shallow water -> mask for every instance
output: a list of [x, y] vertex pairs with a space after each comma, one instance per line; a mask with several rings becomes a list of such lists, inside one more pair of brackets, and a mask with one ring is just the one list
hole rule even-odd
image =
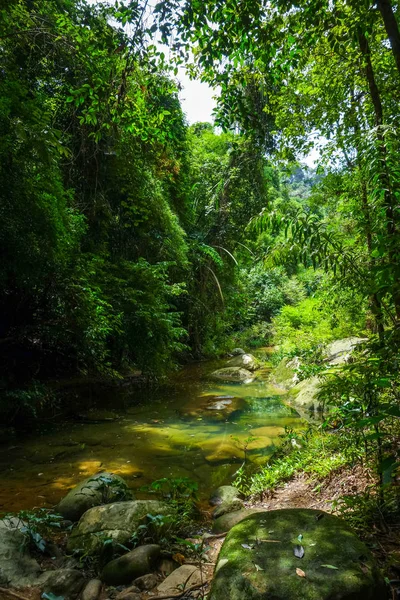
[[[0, 456], [0, 511], [13, 511], [41, 506], [52, 506], [77, 482], [102, 470], [112, 471], [123, 476], [141, 498], [140, 487], [162, 477], [188, 477], [198, 482], [200, 497], [205, 498], [213, 487], [229, 483], [244, 459], [243, 445], [250, 435], [257, 438], [248, 445], [247, 460], [257, 464], [264, 463], [277, 445], [285, 426], [295, 427], [300, 424], [299, 416], [282, 402], [281, 392], [264, 381], [257, 380], [252, 383], [239, 385], [211, 382], [206, 375], [222, 364], [205, 363], [189, 366], [182, 370], [167, 387], [156, 391], [108, 390], [96, 399], [97, 406], [106, 405], [113, 414], [91, 411], [88, 416], [95, 422], [70, 422], [54, 425], [48, 430], [33, 434], [1, 447]], [[116, 419], [108, 422], [100, 420], [109, 417]]]

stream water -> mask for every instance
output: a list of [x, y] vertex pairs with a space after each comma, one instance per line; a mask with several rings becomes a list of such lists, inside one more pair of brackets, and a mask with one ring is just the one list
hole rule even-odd
[[[106, 390], [96, 398], [96, 408], [80, 416], [81, 420], [61, 423], [23, 437], [1, 447], [0, 456], [0, 512], [53, 506], [72, 487], [79, 481], [102, 470], [120, 474], [136, 492], [137, 497], [141, 497], [140, 487], [162, 477], [188, 477], [198, 482], [200, 497], [205, 498], [213, 487], [231, 482], [232, 476], [244, 461], [243, 445], [249, 436], [257, 438], [248, 445], [247, 460], [260, 465], [264, 463], [277, 445], [285, 426], [296, 427], [301, 423], [298, 414], [282, 402], [282, 392], [262, 379], [246, 384], [229, 384], [212, 382], [207, 375], [222, 363], [205, 363], [187, 366], [164, 388], [152, 391], [126, 390]], [[101, 410], [101, 406], [107, 406], [107, 411]]]

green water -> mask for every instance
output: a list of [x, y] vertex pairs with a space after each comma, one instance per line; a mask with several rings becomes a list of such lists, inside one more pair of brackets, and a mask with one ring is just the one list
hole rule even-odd
[[[281, 392], [265, 381], [257, 380], [252, 383], [239, 385], [212, 382], [207, 376], [217, 365], [210, 363], [185, 367], [167, 387], [154, 391], [120, 390], [104, 391], [90, 401], [99, 407], [107, 405], [112, 414], [94, 410], [81, 416], [85, 421], [63, 423], [15, 441], [2, 447], [0, 455], [0, 511], [9, 511], [53, 505], [78, 481], [102, 470], [112, 471], [123, 476], [140, 497], [140, 487], [162, 477], [189, 477], [198, 482], [201, 497], [205, 498], [214, 486], [229, 483], [244, 459], [243, 444], [250, 435], [258, 438], [248, 446], [247, 459], [258, 465], [264, 463], [277, 444], [285, 426], [295, 427], [300, 424], [299, 416], [282, 402]], [[109, 417], [115, 419], [111, 421], [100, 420]]]

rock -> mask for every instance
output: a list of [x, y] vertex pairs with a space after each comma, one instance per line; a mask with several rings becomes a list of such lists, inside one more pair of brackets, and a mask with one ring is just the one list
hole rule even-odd
[[212, 531], [217, 534], [226, 532], [239, 523], [239, 522], [253, 514], [261, 511], [261, 509], [243, 509], [225, 514], [215, 520], [212, 527]]
[[159, 572], [164, 578], [168, 576], [175, 570], [179, 567], [179, 563], [178, 563], [172, 559], [164, 558], [163, 558], [158, 566], [158, 570]]
[[140, 591], [138, 587], [134, 585], [127, 588], [124, 589], [124, 590], [117, 594], [115, 600], [122, 600], [126, 598], [128, 599], [126, 600], [136, 600], [140, 600]]
[[167, 595], [169, 594], [174, 595], [181, 592], [185, 589], [202, 582], [202, 575], [198, 567], [191, 565], [183, 565], [177, 569], [162, 582], [157, 588], [158, 592], [163, 595]]
[[123, 479], [117, 475], [106, 472], [91, 476], [80, 483], [74, 488], [60, 501], [55, 510], [61, 514], [66, 519], [73, 521], [77, 521], [83, 514], [87, 510], [92, 507], [113, 502], [132, 499], [132, 495], [127, 485]]
[[219, 487], [213, 491], [210, 497], [209, 502], [212, 506], [216, 506], [220, 505], [225, 502], [230, 502], [241, 498], [242, 496], [238, 489], [233, 486], [224, 485]]
[[367, 338], [353, 337], [349, 337], [341, 340], [337, 340], [328, 345], [325, 352], [326, 356], [326, 361], [331, 365], [335, 365], [342, 364], [349, 361], [348, 360], [351, 354], [355, 347], [363, 342], [367, 341]]
[[239, 499], [228, 501], [224, 502], [220, 505], [215, 508], [213, 512], [213, 519], [217, 519], [223, 515], [243, 509], [244, 507], [243, 501]]
[[25, 524], [17, 518], [0, 520], [0, 585], [7, 585], [19, 587], [31, 585], [35, 582], [41, 570], [39, 565], [35, 559], [30, 556], [27, 545], [27, 538], [19, 529]]
[[134, 584], [139, 590], [143, 591], [147, 590], [151, 590], [155, 587], [156, 587], [159, 581], [158, 576], [152, 573], [151, 573], [144, 575], [134, 580]]
[[246, 354], [244, 350], [240, 348], [235, 348], [229, 353], [233, 356], [237, 356]]
[[[220, 551], [209, 598], [213, 600], [263, 600], [270, 598], [276, 600], [289, 600], [294, 599], [313, 600], [380, 600], [386, 597], [385, 584], [371, 554], [367, 548], [341, 519], [332, 515], [311, 509], [286, 509], [253, 514], [231, 529]], [[303, 558], [297, 558], [294, 553], [295, 546], [301, 544], [304, 550]], [[274, 539], [279, 543], [266, 543], [261, 540]], [[304, 577], [295, 572], [299, 568], [305, 573]], [[247, 548], [254, 543], [254, 548]], [[301, 533], [301, 543], [298, 538]]]
[[160, 546], [153, 544], [139, 546], [132, 551], [108, 563], [104, 568], [101, 575], [101, 579], [109, 585], [117, 585], [130, 583], [135, 579], [149, 573], [154, 567], [160, 555]]
[[91, 508], [83, 514], [78, 524], [72, 531], [67, 543], [68, 552], [88, 553], [90, 555], [101, 553], [105, 539], [111, 539], [120, 544], [126, 544], [137, 529], [139, 525], [143, 525], [147, 514], [158, 515], [169, 515], [172, 509], [164, 502], [153, 500], [136, 500], [105, 505]]
[[97, 579], [91, 579], [86, 585], [81, 595], [81, 600], [97, 600], [101, 594], [102, 588], [102, 584], [101, 580]]
[[64, 598], [64, 600], [76, 600], [85, 583], [85, 578], [81, 571], [73, 569], [59, 569], [51, 571], [47, 571], [40, 576], [36, 584], [42, 591], [48, 594], [52, 593], [56, 596], [60, 596]]
[[241, 354], [234, 357], [227, 363], [229, 367], [239, 367], [245, 369], [249, 371], [254, 371], [258, 368], [259, 364], [257, 360], [253, 355], [249, 354]]
[[141, 596], [140, 593], [136, 593], [128, 591], [123, 591], [125, 592], [122, 592], [116, 596], [115, 600], [141, 600]]
[[215, 371], [209, 376], [213, 379], [229, 382], [240, 383], [250, 383], [254, 380], [254, 376], [249, 370], [239, 367], [227, 367]]
[[317, 397], [319, 392], [321, 383], [318, 376], [314, 376], [300, 382], [290, 390], [288, 397], [288, 401], [303, 417], [308, 418], [315, 416], [322, 412], [322, 407]]

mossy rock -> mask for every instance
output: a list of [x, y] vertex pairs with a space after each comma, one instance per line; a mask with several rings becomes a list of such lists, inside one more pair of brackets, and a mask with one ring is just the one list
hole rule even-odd
[[238, 355], [231, 359], [228, 363], [228, 367], [239, 367], [245, 369], [249, 371], [255, 371], [259, 367], [259, 363], [257, 359], [252, 355], [247, 353]]
[[254, 376], [249, 370], [239, 367], [227, 367], [215, 371], [211, 373], [210, 377], [213, 379], [223, 381], [237, 383], [243, 383], [250, 382], [254, 380]]
[[77, 525], [72, 531], [67, 544], [67, 548], [69, 552], [85, 553], [89, 555], [101, 554], [105, 539], [111, 539], [116, 543], [126, 545], [139, 526], [145, 524], [147, 515], [170, 515], [173, 509], [164, 502], [153, 500], [134, 500], [136, 501], [120, 502], [92, 508], [83, 514]]
[[131, 500], [133, 497], [125, 481], [117, 475], [107, 472], [103, 472], [92, 476], [81, 482], [64, 497], [56, 507], [56, 511], [60, 513], [64, 518], [73, 521], [77, 521], [88, 509], [102, 504], [111, 503], [120, 500]]
[[226, 485], [222, 485], [213, 491], [210, 497], [209, 501], [212, 506], [217, 506], [222, 504], [226, 502], [231, 502], [242, 498], [242, 494], [240, 493], [238, 489], [233, 486]]
[[[311, 509], [285, 509], [254, 514], [246, 518], [230, 530], [220, 552], [210, 594], [210, 600], [283, 600], [383, 600], [387, 597], [385, 584], [370, 552], [351, 530], [344, 521], [332, 515]], [[294, 552], [295, 547], [304, 549], [304, 556], [298, 559]]]
[[212, 527], [212, 531], [217, 534], [223, 533], [229, 531], [241, 521], [253, 514], [258, 512], [262, 509], [251, 509], [243, 508], [243, 509], [230, 512], [226, 513], [219, 517], [215, 519]]

